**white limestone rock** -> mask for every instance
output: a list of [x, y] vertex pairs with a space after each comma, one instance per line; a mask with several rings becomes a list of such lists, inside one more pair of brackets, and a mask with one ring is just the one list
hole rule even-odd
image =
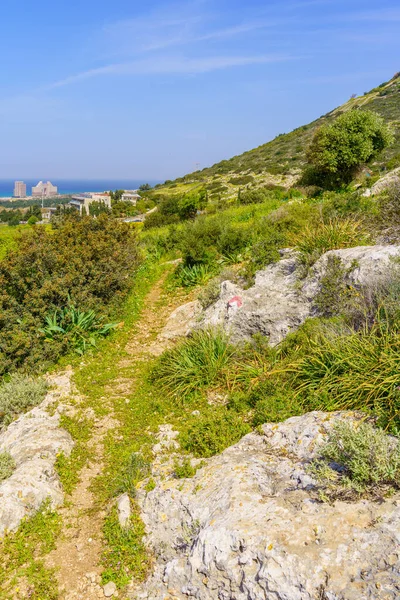
[[63, 501], [63, 491], [54, 467], [58, 453], [63, 452], [68, 456], [73, 448], [74, 443], [69, 433], [59, 427], [60, 415], [58, 411], [52, 416], [45, 410], [48, 405], [69, 393], [70, 389], [70, 373], [53, 377], [50, 382], [56, 387], [49, 391], [41, 405], [29, 411], [10, 424], [6, 430], [0, 434], [0, 452], [8, 452], [15, 461], [16, 468], [12, 475], [0, 484], [0, 538], [7, 531], [15, 530], [23, 518], [36, 512], [45, 501], [49, 498], [53, 507], [59, 506]]
[[219, 299], [203, 313], [200, 326], [204, 328], [211, 327], [222, 327], [230, 336], [233, 342], [237, 342], [251, 339], [252, 335], [259, 333], [269, 338], [270, 345], [274, 346], [280, 342], [291, 332], [295, 331], [307, 318], [318, 314], [314, 299], [321, 287], [321, 280], [325, 274], [330, 255], [339, 257], [345, 269], [353, 267], [348, 276], [349, 283], [360, 286], [373, 285], [385, 274], [393, 258], [400, 255], [400, 246], [389, 245], [387, 246], [365, 246], [331, 251], [326, 253], [315, 263], [310, 274], [305, 280], [301, 280], [298, 258], [294, 252], [282, 251], [283, 257], [279, 262], [270, 265], [256, 274], [255, 284], [246, 291], [229, 281], [222, 282]]
[[147, 531], [147, 542], [156, 558], [153, 572], [147, 582], [136, 588], [131, 597], [152, 600], [195, 598], [201, 600], [347, 600], [397, 599], [400, 594], [400, 494], [395, 495], [380, 503], [364, 500], [352, 503], [336, 501], [333, 505], [317, 501], [313, 481], [306, 468], [307, 461], [315, 455], [318, 445], [337, 419], [359, 418], [354, 414], [313, 412], [281, 423], [264, 425], [262, 434], [251, 433], [220, 455], [209, 459], [191, 480], [167, 479], [160, 481], [154, 490], [138, 497]]

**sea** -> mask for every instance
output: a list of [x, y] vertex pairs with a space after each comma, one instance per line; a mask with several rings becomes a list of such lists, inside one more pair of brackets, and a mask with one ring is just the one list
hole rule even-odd
[[[72, 180], [58, 179], [54, 178], [50, 180], [52, 184], [58, 187], [58, 194], [73, 194], [85, 192], [100, 192], [119, 189], [130, 190], [138, 189], [143, 183], [148, 183], [152, 186], [161, 182], [133, 179], [123, 179], [117, 180], [113, 179], [105, 180]], [[14, 192], [14, 186], [15, 180], [0, 180], [0, 198], [12, 197]], [[37, 185], [40, 179], [21, 179], [27, 186], [27, 196], [31, 196], [32, 190], [32, 186]], [[43, 178], [42, 181], [47, 181], [49, 178]]]

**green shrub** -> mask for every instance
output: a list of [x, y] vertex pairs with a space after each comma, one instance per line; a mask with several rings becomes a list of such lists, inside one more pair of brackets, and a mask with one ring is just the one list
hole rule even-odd
[[314, 302], [320, 314], [327, 317], [338, 315], [342, 312], [347, 312], [351, 303], [359, 296], [359, 292], [352, 286], [348, 282], [349, 274], [357, 267], [356, 263], [348, 268], [344, 267], [339, 256], [328, 256], [324, 275], [319, 282], [321, 286], [315, 298]]
[[46, 317], [44, 327], [38, 330], [44, 335], [47, 342], [60, 342], [72, 347], [78, 354], [82, 355], [90, 347], [96, 347], [96, 340], [102, 337], [106, 337], [111, 331], [117, 327], [117, 324], [108, 323], [104, 323], [104, 317], [98, 317], [94, 310], [82, 311], [74, 306], [69, 299], [68, 307], [57, 310], [53, 314]]
[[213, 278], [201, 291], [198, 298], [204, 310], [205, 309], [212, 305], [212, 304], [218, 300], [220, 294], [221, 282], [219, 278]]
[[381, 116], [371, 111], [355, 110], [350, 110], [339, 116], [334, 122], [322, 125], [316, 132], [307, 153], [308, 161], [320, 177], [320, 180], [329, 186], [350, 182], [360, 165], [368, 161], [393, 142], [393, 136]]
[[252, 423], [254, 427], [266, 423], [281, 422], [293, 416], [296, 416], [302, 414], [302, 407], [295, 397], [294, 394], [287, 390], [282, 389], [280, 393], [278, 392], [259, 399], [258, 400], [255, 405]]
[[0, 484], [4, 480], [10, 477], [15, 469], [15, 464], [14, 460], [11, 455], [5, 452], [0, 452]]
[[395, 430], [400, 424], [399, 414], [400, 404], [400, 335], [384, 322], [377, 322], [370, 330], [366, 328], [359, 332], [351, 331], [337, 335], [322, 334], [309, 341], [307, 352], [297, 361], [287, 367], [287, 371], [292, 373], [292, 384], [305, 410], [357, 410], [368, 411], [378, 416], [382, 424]]
[[0, 384], [0, 426], [7, 425], [20, 414], [41, 403], [47, 392], [48, 386], [45, 380], [41, 378], [35, 380], [29, 377], [19, 374], [13, 374], [9, 380]]
[[233, 185], [246, 185], [253, 182], [255, 178], [251, 175], [242, 175], [244, 176], [234, 177], [229, 180], [229, 183]]
[[369, 423], [348, 423], [343, 421], [336, 424], [330, 433], [327, 441], [320, 449], [320, 458], [312, 462], [311, 471], [326, 488], [326, 496], [331, 497], [355, 497], [368, 493], [379, 497], [384, 492], [400, 488], [400, 444], [398, 439], [387, 435], [384, 431], [375, 428]]
[[180, 436], [182, 447], [198, 457], [210, 457], [221, 452], [228, 447], [237, 442], [246, 434], [251, 430], [250, 426], [246, 423], [236, 414], [223, 409], [221, 411], [200, 417], [184, 432]]
[[120, 223], [102, 214], [96, 219], [86, 218], [76, 221], [67, 221], [54, 231], [39, 227], [31, 228], [20, 237], [17, 248], [10, 251], [0, 263], [0, 376], [23, 365], [25, 369], [45, 368], [48, 363], [53, 362], [68, 349], [61, 344], [47, 344], [38, 331], [44, 324], [46, 316], [66, 306], [70, 297], [75, 306], [79, 306], [81, 311], [95, 310], [98, 315], [108, 313], [122, 301], [132, 284], [135, 271], [141, 261], [136, 236], [128, 224]]
[[212, 275], [212, 271], [210, 267], [206, 264], [194, 264], [193, 266], [189, 266], [179, 265], [174, 275], [175, 280], [177, 281], [178, 285], [185, 287], [191, 287], [199, 285], [203, 285], [209, 280]]
[[218, 331], [206, 330], [193, 333], [192, 337], [185, 340], [172, 349], [165, 352], [159, 359], [152, 373], [152, 380], [156, 382], [170, 394], [184, 397], [200, 389], [217, 383], [222, 378], [224, 371], [229, 364], [234, 354], [234, 348], [230, 345], [226, 335]]

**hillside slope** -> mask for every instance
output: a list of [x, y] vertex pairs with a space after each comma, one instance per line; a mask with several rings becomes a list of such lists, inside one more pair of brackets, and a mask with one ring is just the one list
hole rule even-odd
[[384, 117], [387, 122], [391, 124], [395, 135], [395, 143], [373, 164], [373, 170], [378, 170], [383, 167], [392, 168], [400, 165], [400, 73], [397, 73], [391, 80], [382, 84], [361, 96], [352, 98], [346, 103], [314, 121], [298, 128], [289, 133], [280, 135], [267, 143], [228, 160], [224, 160], [212, 166], [158, 186], [156, 191], [172, 193], [189, 190], [192, 186], [204, 185], [212, 195], [234, 196], [240, 186], [258, 187], [270, 184], [290, 187], [296, 180], [306, 161], [305, 151], [316, 129], [324, 123], [334, 119], [345, 111], [358, 107], [375, 111]]

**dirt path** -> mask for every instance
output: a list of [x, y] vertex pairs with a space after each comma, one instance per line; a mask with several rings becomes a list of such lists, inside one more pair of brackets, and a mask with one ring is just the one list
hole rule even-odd
[[[63, 529], [56, 549], [49, 554], [45, 565], [56, 569], [61, 600], [93, 600], [106, 597], [101, 583], [101, 559], [103, 547], [102, 528], [107, 507], [99, 507], [91, 489], [92, 483], [102, 473], [104, 466], [104, 440], [109, 431], [117, 428], [119, 424], [113, 413], [113, 398], [128, 398], [134, 390], [135, 382], [134, 378], [118, 377], [106, 382], [104, 387], [107, 415], [99, 419], [94, 418], [94, 433], [88, 444], [89, 449], [93, 457], [81, 472], [79, 483], [60, 511], [63, 521]], [[178, 292], [171, 300], [171, 294], [163, 289], [168, 272], [165, 272], [152, 288], [145, 300], [141, 317], [129, 336], [125, 349], [121, 354], [118, 365], [121, 370], [131, 366], [136, 362], [161, 353], [166, 345], [158, 341], [157, 337], [171, 312], [182, 303], [191, 299], [187, 292]], [[118, 592], [114, 592], [114, 597], [118, 597]]]

